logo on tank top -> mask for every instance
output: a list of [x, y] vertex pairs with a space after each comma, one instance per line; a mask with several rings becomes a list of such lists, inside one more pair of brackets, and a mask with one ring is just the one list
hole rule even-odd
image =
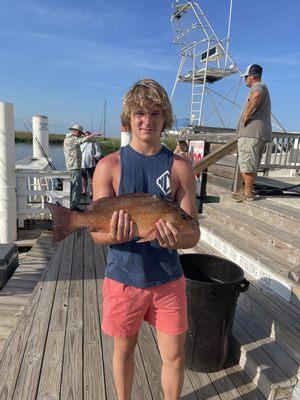
[[162, 175], [157, 178], [156, 183], [165, 195], [169, 194], [171, 191], [170, 179], [170, 175], [169, 171], [165, 171]]

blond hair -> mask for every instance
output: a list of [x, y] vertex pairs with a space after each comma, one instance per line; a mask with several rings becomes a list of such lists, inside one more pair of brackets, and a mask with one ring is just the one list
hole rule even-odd
[[164, 120], [163, 130], [171, 128], [174, 122], [171, 103], [167, 94], [164, 88], [160, 84], [155, 81], [151, 79], [144, 79], [135, 83], [123, 97], [123, 101], [121, 117], [121, 123], [127, 130], [131, 131], [131, 125], [130, 121], [131, 117], [131, 112], [135, 110], [140, 107], [144, 109], [152, 106], [156, 105], [161, 108], [163, 114]]

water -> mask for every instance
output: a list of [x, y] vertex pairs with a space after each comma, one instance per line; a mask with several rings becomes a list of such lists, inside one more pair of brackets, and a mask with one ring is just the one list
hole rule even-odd
[[[65, 163], [65, 159], [63, 149], [63, 144], [49, 144], [49, 156], [57, 170], [65, 170], [66, 168]], [[16, 161], [18, 161], [26, 157], [31, 156], [33, 152], [32, 145], [31, 143], [16, 143], [15, 147], [16, 155]]]

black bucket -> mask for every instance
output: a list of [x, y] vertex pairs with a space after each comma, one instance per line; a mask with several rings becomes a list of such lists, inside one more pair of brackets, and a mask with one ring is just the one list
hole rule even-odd
[[215, 256], [204, 254], [182, 254], [180, 259], [187, 282], [187, 294], [188, 316], [189, 327], [186, 340], [186, 368], [196, 371], [207, 372], [211, 372], [221, 370], [228, 359], [229, 349], [229, 342], [232, 332], [232, 327], [236, 306], [237, 299], [240, 292], [244, 292], [248, 289], [249, 283], [244, 277], [244, 272], [239, 266], [228, 260]]

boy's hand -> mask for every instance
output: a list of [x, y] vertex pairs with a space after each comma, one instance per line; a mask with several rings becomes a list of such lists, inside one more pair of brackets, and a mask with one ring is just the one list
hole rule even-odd
[[127, 242], [133, 240], [134, 236], [134, 225], [129, 214], [125, 213], [123, 209], [119, 211], [115, 211], [112, 216], [110, 226], [110, 238], [116, 243], [122, 243]]
[[168, 248], [176, 248], [176, 245], [179, 240], [179, 232], [177, 228], [175, 226], [168, 222], [162, 219], [160, 219], [156, 225], [158, 233], [157, 238], [158, 241], [161, 247]]

